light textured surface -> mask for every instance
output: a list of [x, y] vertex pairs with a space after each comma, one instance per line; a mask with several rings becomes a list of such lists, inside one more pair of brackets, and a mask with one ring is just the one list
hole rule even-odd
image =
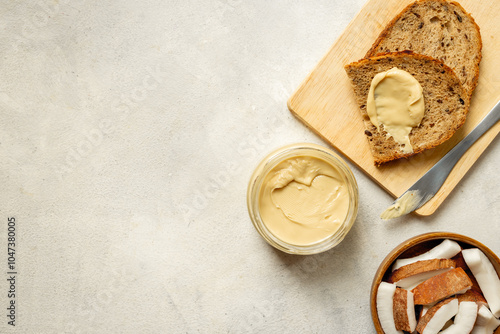
[[337, 0], [307, 2], [222, 0], [216, 1], [45, 1], [35, 2], [5, 2], [0, 5], [0, 79], [0, 175], [2, 184], [0, 206], [0, 309], [7, 309], [7, 217], [17, 218], [17, 327], [8, 326], [4, 310], [0, 319], [0, 333], [373, 333], [369, 305], [370, 283], [380, 262], [391, 249], [405, 239], [424, 232], [442, 230], [465, 234], [478, 240], [500, 254], [499, 143], [494, 141], [438, 211], [428, 218], [410, 217], [383, 223], [378, 217], [393, 199], [354, 167], [360, 191], [360, 210], [355, 226], [339, 247], [321, 255], [302, 257], [286, 255], [270, 248], [252, 227], [246, 208], [246, 186], [254, 167], [270, 150], [294, 142], [324, 143], [289, 113], [285, 102], [363, 5], [364, 0], [348, 2]]

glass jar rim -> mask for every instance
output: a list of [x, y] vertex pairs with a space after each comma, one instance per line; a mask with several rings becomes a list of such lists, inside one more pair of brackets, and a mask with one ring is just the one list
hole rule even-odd
[[[356, 180], [349, 167], [341, 157], [331, 150], [320, 145], [309, 143], [297, 143], [284, 146], [273, 151], [266, 156], [257, 166], [250, 179], [247, 192], [247, 205], [250, 217], [254, 226], [260, 235], [272, 246], [287, 253], [294, 254], [305, 255], [321, 253], [334, 247], [342, 241], [352, 227], [356, 218], [358, 209], [358, 189]], [[327, 162], [339, 171], [343, 177], [348, 189], [349, 197], [349, 208], [347, 216], [337, 231], [331, 235], [317, 242], [306, 245], [297, 245], [286, 242], [275, 236], [266, 226], [260, 215], [259, 204], [258, 197], [265, 177], [269, 171], [281, 162], [287, 159], [301, 156], [309, 156], [317, 158]]]

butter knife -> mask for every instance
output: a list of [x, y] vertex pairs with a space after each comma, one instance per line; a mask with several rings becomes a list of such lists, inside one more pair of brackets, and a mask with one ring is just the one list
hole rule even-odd
[[430, 200], [442, 186], [451, 171], [462, 156], [472, 145], [478, 139], [488, 130], [500, 120], [500, 101], [493, 108], [473, 130], [441, 159], [402, 195], [397, 199], [393, 203], [390, 207], [381, 214], [381, 219], [390, 219], [399, 217], [414, 211], [418, 209]]

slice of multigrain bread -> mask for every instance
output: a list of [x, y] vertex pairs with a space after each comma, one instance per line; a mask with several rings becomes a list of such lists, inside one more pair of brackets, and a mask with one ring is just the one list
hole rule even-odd
[[478, 81], [482, 44], [479, 28], [470, 14], [463, 9], [459, 3], [442, 0], [419, 0], [407, 7], [387, 25], [366, 55], [366, 57], [371, 57], [381, 53], [409, 50], [441, 60], [456, 72], [470, 99]]
[[[365, 132], [374, 158], [374, 163], [378, 166], [389, 161], [413, 155], [434, 147], [449, 139], [465, 121], [469, 106], [469, 98], [458, 78], [452, 70], [442, 62], [433, 58], [408, 51], [383, 54], [346, 65], [345, 69], [351, 81], [355, 94], [357, 103], [360, 108], [366, 128]], [[412, 129], [409, 138], [414, 152], [406, 154], [402, 152], [400, 144], [396, 143], [392, 137], [388, 137], [382, 126], [379, 130], [370, 121], [366, 107], [368, 94], [372, 80], [377, 73], [386, 71], [394, 67], [409, 72], [422, 85], [425, 107], [424, 116], [419, 126]]]

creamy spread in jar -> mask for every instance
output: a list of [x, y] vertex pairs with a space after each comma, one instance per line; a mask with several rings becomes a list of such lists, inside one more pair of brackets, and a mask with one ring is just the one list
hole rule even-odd
[[376, 126], [379, 131], [382, 125], [388, 136], [392, 136], [397, 143], [401, 145], [402, 152], [407, 153], [413, 153], [413, 148], [409, 139], [409, 135], [413, 127], [419, 126], [424, 114], [425, 108], [423, 94], [423, 90], [419, 82], [409, 73], [395, 67], [387, 71], [379, 73], [372, 80], [368, 96], [367, 105], [367, 112], [371, 122]]
[[306, 156], [298, 156], [281, 161], [265, 175], [259, 197], [259, 204], [260, 214], [265, 225], [276, 237], [285, 242], [295, 245], [309, 245], [320, 241], [334, 234], [344, 222], [349, 210], [350, 198], [346, 183], [339, 170], [325, 161], [314, 157]]

